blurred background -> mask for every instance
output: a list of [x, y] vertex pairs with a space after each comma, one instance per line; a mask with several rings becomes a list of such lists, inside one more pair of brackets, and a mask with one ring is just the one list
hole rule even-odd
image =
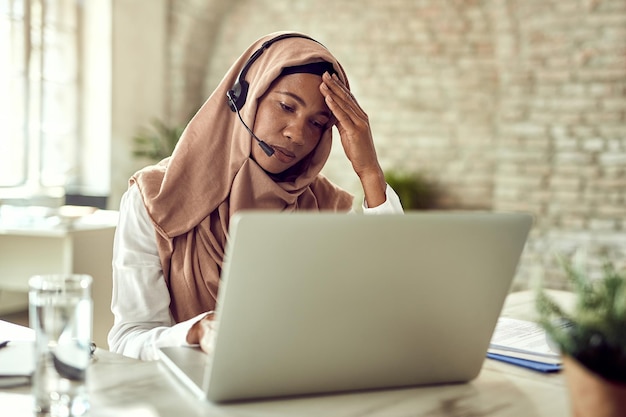
[[[533, 213], [535, 222], [514, 283], [514, 289], [525, 289], [540, 277], [557, 289], [566, 285], [554, 255], [584, 250], [599, 264], [602, 253], [620, 265], [626, 265], [626, 1], [622, 0], [31, 0], [0, 0], [0, 203], [14, 205], [81, 204], [116, 210], [129, 177], [138, 169], [167, 155], [180, 130], [214, 89], [234, 60], [256, 39], [273, 31], [294, 30], [306, 33], [326, 45], [345, 67], [353, 92], [369, 116], [381, 164], [398, 188], [421, 189], [414, 209], [520, 211]], [[324, 174], [361, 198], [358, 181], [336, 142]]]

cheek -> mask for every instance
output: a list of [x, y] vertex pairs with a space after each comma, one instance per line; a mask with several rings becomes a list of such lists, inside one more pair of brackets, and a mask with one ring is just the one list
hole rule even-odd
[[259, 108], [256, 114], [253, 131], [258, 134], [259, 133], [267, 130], [267, 120], [272, 120], [269, 118], [271, 117], [266, 114], [268, 112], [263, 111], [259, 106]]
[[307, 154], [313, 151], [321, 141], [322, 134], [317, 133], [316, 135], [312, 135], [311, 134], [312, 138], [307, 140], [306, 145], [305, 145], [307, 149]]

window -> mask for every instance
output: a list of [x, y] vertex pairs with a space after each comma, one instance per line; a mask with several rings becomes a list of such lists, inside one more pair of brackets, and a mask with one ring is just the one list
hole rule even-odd
[[79, 36], [80, 22], [79, 3], [75, 0], [0, 0], [0, 92], [0, 125], [3, 129], [0, 142], [0, 197], [44, 195], [57, 195], [63, 192], [64, 187], [76, 180], [79, 169], [78, 159], [80, 122], [80, 83]]

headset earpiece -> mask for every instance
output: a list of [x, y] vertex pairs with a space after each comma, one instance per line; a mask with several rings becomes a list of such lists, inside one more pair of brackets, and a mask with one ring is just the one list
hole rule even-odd
[[236, 82], [233, 86], [227, 93], [228, 103], [232, 111], [235, 112], [242, 108], [246, 101], [248, 90], [249, 84], [246, 80], [242, 80]]

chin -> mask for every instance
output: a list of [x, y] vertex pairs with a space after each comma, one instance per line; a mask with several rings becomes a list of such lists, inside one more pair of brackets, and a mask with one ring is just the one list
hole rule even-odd
[[257, 159], [256, 161], [263, 170], [269, 174], [274, 175], [279, 175], [288, 170], [292, 166], [285, 168], [284, 164], [280, 166], [276, 166], [272, 162], [270, 157], [265, 156], [265, 160], [261, 161]]

